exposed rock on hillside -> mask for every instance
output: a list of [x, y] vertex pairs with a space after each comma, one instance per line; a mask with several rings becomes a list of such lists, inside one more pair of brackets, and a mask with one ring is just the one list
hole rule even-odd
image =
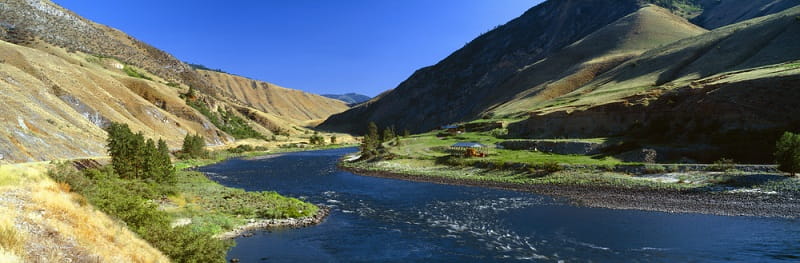
[[[47, 0], [7, 0], [0, 4], [0, 33], [6, 32], [10, 29], [29, 32], [46, 42], [70, 50], [74, 50], [116, 58], [125, 63], [141, 67], [154, 74], [171, 81], [181, 82], [209, 93], [213, 92], [209, 85], [194, 71], [190, 67], [169, 54], [131, 37], [120, 31], [88, 20]], [[3, 40], [9, 39], [6, 33]]]

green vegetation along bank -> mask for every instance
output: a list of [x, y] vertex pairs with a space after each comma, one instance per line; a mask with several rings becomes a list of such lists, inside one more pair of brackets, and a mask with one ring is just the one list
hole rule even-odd
[[209, 179], [203, 174], [185, 168], [211, 164], [233, 157], [254, 155], [263, 153], [245, 153], [245, 146], [218, 152], [209, 152], [196, 143], [204, 139], [196, 135], [189, 135], [182, 151], [175, 155], [186, 159], [174, 164], [170, 163], [169, 153], [164, 151], [164, 145], [145, 138], [141, 133], [133, 134], [126, 125], [114, 123], [107, 129], [109, 133], [108, 148], [111, 155], [111, 165], [79, 165], [83, 170], [78, 170], [73, 163], [59, 163], [49, 172], [49, 176], [66, 188], [84, 197], [85, 201], [101, 211], [122, 222], [132, 231], [158, 249], [175, 262], [224, 262], [227, 251], [233, 244], [229, 239], [255, 228], [282, 227], [300, 227], [319, 223], [327, 214], [327, 210], [291, 197], [285, 197], [275, 192], [251, 192], [223, 186]]
[[[489, 154], [485, 157], [464, 157], [462, 153], [449, 146], [462, 141], [476, 142], [490, 146], [503, 140], [489, 132], [461, 133], [449, 136], [433, 132], [393, 140], [375, 145], [367, 145], [368, 153], [348, 157], [339, 164], [344, 169], [365, 175], [441, 183], [493, 187], [534, 192], [566, 199], [577, 205], [623, 209], [638, 209], [671, 212], [691, 212], [726, 215], [793, 217], [800, 215], [800, 206], [793, 201], [800, 196], [800, 179], [780, 173], [770, 166], [759, 166], [754, 171], [748, 171], [746, 166], [736, 165], [724, 160], [712, 165], [696, 165], [628, 163], [609, 156], [566, 155], [545, 153], [535, 151], [498, 149], [489, 147], [482, 150]], [[622, 172], [634, 168], [634, 173]]]

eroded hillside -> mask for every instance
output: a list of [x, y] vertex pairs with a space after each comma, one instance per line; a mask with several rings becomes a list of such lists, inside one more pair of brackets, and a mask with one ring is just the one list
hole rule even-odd
[[0, 3], [0, 40], [0, 83], [0, 101], [6, 105], [0, 114], [0, 163], [95, 157], [105, 155], [105, 127], [111, 122], [122, 122], [148, 137], [165, 139], [172, 149], [179, 148], [184, 136], [189, 133], [200, 133], [209, 145], [226, 145], [237, 139], [255, 138], [265, 140], [276, 134], [288, 135], [308, 133], [307, 128], [336, 113], [349, 108], [343, 102], [232, 75], [196, 70], [166, 53], [112, 28], [89, 21], [49, 1], [12, 0]]
[[349, 108], [344, 102], [305, 92], [286, 88], [267, 82], [259, 81], [224, 73], [204, 70], [199, 70], [200, 74], [208, 79], [210, 84], [223, 96], [237, 101], [241, 104], [251, 107], [263, 112], [283, 119], [296, 125], [305, 125], [310, 122], [321, 121], [333, 114], [341, 112]]

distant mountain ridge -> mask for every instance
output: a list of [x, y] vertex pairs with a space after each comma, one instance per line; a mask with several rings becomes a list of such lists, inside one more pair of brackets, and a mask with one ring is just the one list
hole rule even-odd
[[363, 102], [365, 102], [371, 99], [371, 97], [365, 95], [354, 93], [347, 93], [345, 94], [322, 94], [322, 96], [326, 97], [343, 101], [349, 105], [353, 106]]

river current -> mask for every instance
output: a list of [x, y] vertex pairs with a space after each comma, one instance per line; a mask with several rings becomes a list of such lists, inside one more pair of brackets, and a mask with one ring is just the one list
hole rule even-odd
[[355, 148], [283, 154], [279, 156], [254, 160], [234, 159], [200, 169], [214, 180], [228, 186], [254, 191], [267, 190], [332, 207], [331, 214], [322, 224], [306, 228], [259, 231], [252, 237], [236, 239], [237, 245], [228, 254], [229, 259], [236, 258], [244, 262], [729, 262], [800, 261], [800, 220], [748, 217], [734, 217], [577, 207], [564, 201], [530, 193], [476, 187], [445, 185], [362, 176], [336, 169], [336, 161]]

